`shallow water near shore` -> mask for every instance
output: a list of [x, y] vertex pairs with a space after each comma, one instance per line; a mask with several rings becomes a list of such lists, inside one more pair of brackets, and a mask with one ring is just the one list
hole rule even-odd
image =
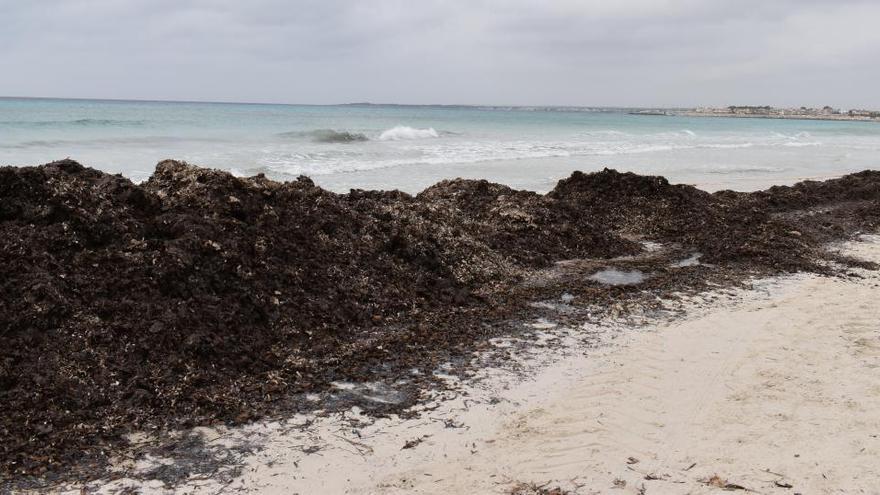
[[880, 148], [880, 125], [869, 122], [848, 122], [637, 116], [628, 114], [626, 109], [576, 109], [367, 105], [322, 106], [20, 99], [0, 98], [0, 165], [34, 165], [68, 157], [101, 170], [124, 175], [138, 182], [147, 179], [160, 159], [175, 158], [244, 175], [263, 173], [273, 179], [290, 180], [301, 174], [309, 175], [321, 186], [341, 193], [351, 188], [417, 190], [451, 177], [482, 178], [519, 188], [545, 192], [575, 169], [590, 171], [606, 167], [658, 175], [711, 190], [722, 189], [753, 190], [808, 178], [825, 178], [876, 166], [876, 155]]

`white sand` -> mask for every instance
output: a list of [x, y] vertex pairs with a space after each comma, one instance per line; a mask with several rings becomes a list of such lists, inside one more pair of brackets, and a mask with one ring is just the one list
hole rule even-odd
[[[598, 328], [585, 329], [620, 342], [592, 350], [572, 341], [575, 352], [535, 372], [533, 380], [520, 382], [500, 371], [486, 370], [487, 378], [464, 395], [441, 403], [417, 420], [388, 419], [357, 429], [339, 418], [322, 419], [304, 433], [276, 423], [237, 430], [233, 436], [257, 435], [266, 440], [266, 449], [250, 459], [242, 477], [226, 487], [227, 492], [326, 494], [385, 494], [408, 493], [457, 494], [508, 493], [514, 482], [548, 483], [580, 493], [622, 493], [672, 494], [721, 492], [709, 483], [739, 485], [757, 493], [880, 493], [880, 275], [863, 271], [866, 278], [849, 280], [800, 275], [772, 283], [769, 292], [741, 293], [737, 303], [715, 303], [712, 310], [684, 321], [621, 334]], [[880, 243], [876, 239], [852, 247], [863, 258], [880, 260]], [[205, 480], [177, 491], [215, 493], [217, 485]], [[424, 438], [415, 448], [401, 449], [406, 441]], [[322, 448], [313, 454], [303, 453], [310, 445]]]

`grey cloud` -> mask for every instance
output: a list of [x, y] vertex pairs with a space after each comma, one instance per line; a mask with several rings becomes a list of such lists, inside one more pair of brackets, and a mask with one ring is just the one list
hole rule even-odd
[[0, 94], [11, 95], [328, 103], [354, 101], [441, 103], [615, 105], [688, 105], [742, 103], [788, 105], [830, 104], [845, 107], [880, 107], [880, 96], [874, 91], [880, 72], [874, 59], [880, 51], [880, 31], [874, 27], [880, 16], [880, 4], [864, 0], [699, 1], [695, 0], [563, 0], [540, 2], [521, 0], [422, 1], [380, 0], [370, 1], [172, 0], [0, 0], [0, 72]]

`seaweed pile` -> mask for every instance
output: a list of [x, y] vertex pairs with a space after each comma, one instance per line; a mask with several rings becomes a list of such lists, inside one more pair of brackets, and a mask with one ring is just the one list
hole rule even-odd
[[521, 285], [524, 275], [568, 259], [607, 259], [641, 253], [643, 241], [663, 242], [698, 251], [711, 263], [765, 273], [821, 269], [825, 243], [880, 226], [880, 172], [868, 171], [833, 180], [773, 188], [759, 193], [708, 193], [663, 179], [607, 170], [589, 174], [576, 172], [545, 196], [483, 181], [444, 181], [414, 196], [400, 192], [354, 191], [340, 195], [318, 188], [306, 177], [282, 184], [260, 176], [244, 178], [175, 161], [162, 162], [148, 181], [139, 185], [67, 160], [36, 167], [0, 169], [0, 464], [3, 476], [51, 476], [76, 463], [106, 461], [106, 452], [132, 429], [183, 427], [220, 421], [239, 422], [297, 406], [289, 399], [299, 393], [326, 389], [331, 381], [395, 375], [414, 368], [430, 373], [438, 363], [496, 332], [537, 296]]

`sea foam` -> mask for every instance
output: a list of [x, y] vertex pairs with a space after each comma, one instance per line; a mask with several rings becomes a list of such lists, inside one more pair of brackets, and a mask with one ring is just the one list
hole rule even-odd
[[405, 126], [396, 126], [381, 133], [379, 139], [383, 141], [391, 141], [408, 140], [440, 137], [435, 128], [428, 128], [422, 129]]

